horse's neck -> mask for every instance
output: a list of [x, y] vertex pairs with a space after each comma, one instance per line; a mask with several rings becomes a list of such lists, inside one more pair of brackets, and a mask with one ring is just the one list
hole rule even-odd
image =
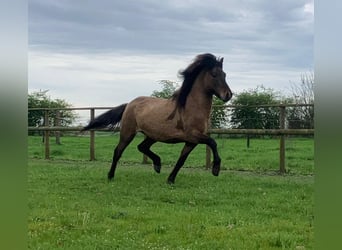
[[198, 80], [193, 86], [191, 90], [187, 99], [187, 106], [192, 109], [193, 109], [194, 112], [200, 112], [208, 118], [209, 118], [211, 110], [212, 104], [212, 99], [213, 99], [212, 95], [207, 93], [203, 87], [203, 84]]

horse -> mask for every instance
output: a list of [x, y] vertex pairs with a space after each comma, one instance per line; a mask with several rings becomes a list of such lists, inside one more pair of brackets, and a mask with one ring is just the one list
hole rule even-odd
[[172, 171], [168, 177], [167, 183], [174, 184], [177, 174], [191, 152], [198, 144], [205, 144], [209, 146], [213, 153], [212, 174], [218, 177], [220, 170], [221, 160], [217, 150], [217, 145], [214, 139], [207, 135], [209, 118], [211, 113], [212, 101], [214, 95], [225, 102], [229, 101], [232, 97], [232, 93], [225, 79], [227, 74], [223, 71], [223, 58], [217, 58], [209, 53], [197, 55], [190, 65], [185, 70], [178, 72], [183, 79], [181, 87], [175, 91], [171, 98], [167, 99], [143, 96], [138, 97], [128, 103], [123, 104], [112, 109], [100, 115], [89, 122], [89, 124], [82, 129], [83, 131], [100, 128], [111, 127], [120, 125], [120, 137], [119, 142], [114, 151], [111, 165], [108, 175], [108, 180], [113, 180], [117, 164], [125, 149], [130, 143], [138, 132], [144, 133], [145, 139], [137, 146], [138, 150], [147, 156], [152, 160], [154, 169], [158, 174], [161, 170], [161, 158], [149, 149], [155, 142], [174, 143], [185, 143], [180, 155]]

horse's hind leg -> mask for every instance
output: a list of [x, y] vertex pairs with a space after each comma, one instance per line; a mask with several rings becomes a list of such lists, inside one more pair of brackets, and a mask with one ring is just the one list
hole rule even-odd
[[185, 164], [184, 163], [188, 156], [191, 152], [196, 146], [198, 144], [190, 143], [186, 143], [182, 150], [181, 154], [173, 170], [169, 176], [167, 181], [169, 184], [173, 184], [175, 181], [176, 176], [181, 167]]
[[161, 167], [161, 161], [160, 157], [150, 150], [150, 148], [156, 141], [148, 137], [146, 137], [143, 142], [141, 142], [138, 146], [139, 151], [146, 155], [153, 161], [153, 165], [154, 169], [157, 173], [160, 173]]
[[135, 135], [136, 134], [132, 134], [128, 136], [120, 136], [120, 140], [114, 151], [113, 158], [110, 170], [108, 173], [108, 179], [111, 180], [114, 178], [115, 170], [118, 162], [122, 154], [125, 149], [133, 139]]

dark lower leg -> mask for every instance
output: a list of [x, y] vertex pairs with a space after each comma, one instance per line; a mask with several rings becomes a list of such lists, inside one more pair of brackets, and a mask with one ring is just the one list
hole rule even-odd
[[219, 156], [217, 149], [217, 145], [214, 139], [210, 138], [208, 141], [207, 145], [210, 147], [213, 153], [213, 162], [212, 173], [214, 176], [218, 176], [220, 171], [221, 159]]
[[156, 172], [159, 173], [160, 173], [161, 165], [161, 161], [160, 157], [150, 150], [150, 147], [157, 141], [152, 140], [151, 138], [147, 137], [143, 142], [138, 145], [138, 150], [147, 156], [153, 161], [153, 165]]
[[186, 143], [176, 164], [173, 170], [169, 176], [167, 181], [169, 184], [173, 184], [175, 181], [175, 177], [176, 179], [177, 174], [180, 169], [184, 164], [184, 163], [188, 156], [195, 147], [198, 144]]
[[201, 135], [199, 139], [199, 141], [201, 144], [205, 144], [209, 146], [211, 149], [213, 153], [213, 160], [212, 173], [214, 176], [218, 176], [220, 171], [221, 160], [218, 153], [217, 149], [217, 145], [214, 139], [206, 135]]
[[117, 164], [122, 155], [122, 154], [126, 147], [127, 147], [134, 137], [134, 135], [131, 135], [130, 137], [123, 139], [121, 138], [119, 143], [115, 149], [113, 154], [113, 158], [112, 162], [111, 167], [108, 173], [108, 179], [111, 180], [115, 177], [114, 176]]
[[111, 180], [115, 177], [114, 176], [115, 171], [118, 161], [120, 158], [122, 154], [122, 150], [119, 149], [119, 146], [117, 146], [114, 151], [113, 158], [110, 170], [108, 173], [108, 179]]

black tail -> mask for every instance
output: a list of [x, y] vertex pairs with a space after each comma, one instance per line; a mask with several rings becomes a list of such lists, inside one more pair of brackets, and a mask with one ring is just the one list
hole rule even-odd
[[109, 127], [113, 127], [118, 124], [121, 120], [124, 111], [127, 105], [127, 103], [126, 103], [112, 109], [100, 115], [91, 121], [90, 121], [88, 125], [83, 128], [82, 131], [85, 131], [91, 129], [102, 128]]

